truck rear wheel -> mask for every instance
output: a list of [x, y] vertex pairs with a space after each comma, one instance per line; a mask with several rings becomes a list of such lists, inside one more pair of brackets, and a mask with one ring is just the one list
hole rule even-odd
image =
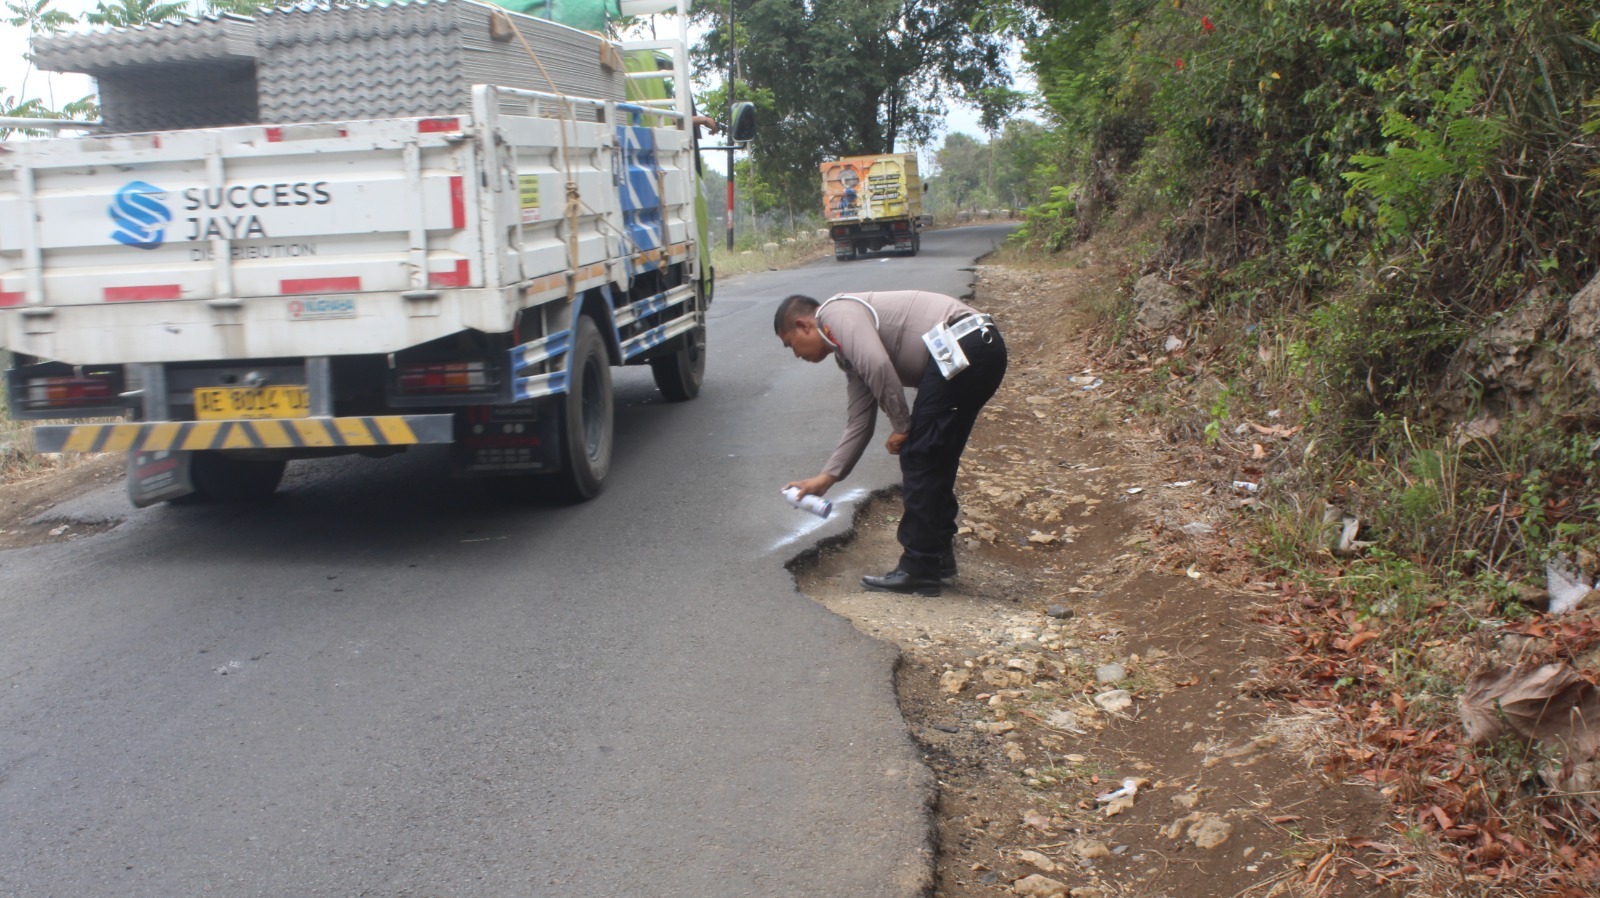
[[236, 458], [217, 451], [197, 451], [191, 461], [190, 474], [195, 490], [194, 498], [201, 501], [208, 500], [225, 503], [257, 503], [266, 501], [276, 492], [286, 469], [286, 460], [261, 460]]
[[550, 477], [549, 493], [561, 501], [577, 502], [589, 500], [600, 494], [610, 464], [614, 438], [614, 404], [609, 359], [597, 328], [589, 316], [579, 316], [569, 357], [567, 392], [560, 402], [561, 437], [560, 442], [562, 470]]
[[700, 325], [682, 336], [679, 348], [673, 353], [651, 360], [650, 364], [655, 383], [665, 399], [670, 402], [687, 401], [697, 396], [703, 383], [706, 358], [706, 326]]

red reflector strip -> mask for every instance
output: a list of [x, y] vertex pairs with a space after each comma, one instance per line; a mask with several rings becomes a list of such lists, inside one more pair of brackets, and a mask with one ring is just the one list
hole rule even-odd
[[419, 133], [431, 133], [459, 131], [460, 127], [458, 118], [433, 118], [420, 120], [417, 127]]
[[280, 281], [280, 294], [285, 295], [299, 295], [336, 292], [357, 292], [361, 290], [361, 277], [329, 277], [327, 278], [287, 279]]
[[271, 143], [281, 142], [283, 139], [283, 132], [281, 127], [269, 127], [265, 129], [267, 141]]
[[6, 307], [20, 305], [24, 299], [24, 293], [20, 292], [0, 292], [0, 307]]
[[27, 383], [26, 402], [34, 408], [65, 407], [92, 404], [113, 396], [111, 383], [105, 379], [89, 377], [53, 377], [32, 379]]
[[465, 227], [466, 219], [464, 196], [464, 185], [462, 176], [451, 176], [450, 181], [450, 189], [452, 228], [461, 229]]
[[175, 284], [149, 285], [104, 288], [103, 297], [106, 302], [173, 300], [181, 298], [181, 285]]
[[459, 287], [466, 287], [470, 282], [470, 266], [468, 260], [458, 260], [453, 270], [449, 271], [429, 271], [429, 286], [438, 288]]
[[468, 363], [427, 363], [403, 365], [397, 371], [397, 386], [400, 393], [410, 395], [437, 393], [488, 392], [497, 387], [483, 362]]

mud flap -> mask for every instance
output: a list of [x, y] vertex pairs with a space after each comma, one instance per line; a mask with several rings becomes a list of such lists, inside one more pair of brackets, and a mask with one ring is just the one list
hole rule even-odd
[[457, 413], [452, 457], [458, 472], [470, 474], [532, 473], [557, 471], [560, 467], [558, 422], [555, 416], [543, 413], [553, 406], [547, 399], [539, 402], [526, 402], [513, 405], [472, 407]]
[[175, 450], [135, 451], [126, 453], [126, 489], [133, 506], [141, 508], [194, 493], [195, 489], [191, 475], [192, 452]]

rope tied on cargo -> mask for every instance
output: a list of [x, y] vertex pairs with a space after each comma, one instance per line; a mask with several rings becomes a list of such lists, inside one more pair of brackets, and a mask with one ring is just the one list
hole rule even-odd
[[558, 97], [565, 109], [566, 115], [559, 119], [558, 132], [560, 137], [562, 162], [566, 177], [566, 199], [563, 216], [567, 226], [568, 257], [567, 298], [569, 302], [576, 297], [578, 254], [578, 216], [584, 206], [572, 166], [567, 131], [568, 123], [574, 128], [573, 140], [576, 140], [577, 118], [574, 105], [557, 84], [511, 17], [498, 10], [493, 13], [514, 35], [549, 86], [550, 92]]
[[[568, 225], [568, 234], [570, 258], [575, 267], [577, 261], [578, 244], [577, 235], [577, 223], [581, 212], [586, 206], [582, 199], [576, 181], [572, 180], [569, 172], [569, 179], [566, 183], [566, 198], [563, 215]], [[568, 299], [573, 299], [576, 277], [568, 278]]]
[[[575, 267], [578, 259], [578, 221], [583, 212], [593, 215], [597, 228], [613, 233], [636, 254], [645, 248], [625, 229], [619, 231], [606, 219], [605, 215], [584, 201], [573, 173], [566, 130], [568, 122], [573, 128], [575, 142], [577, 120], [575, 106], [555, 82], [512, 18], [497, 9], [493, 14], [516, 38], [548, 84], [551, 92], [559, 98], [567, 113], [558, 129], [561, 139], [562, 162], [566, 176], [566, 200], [562, 216], [567, 223], [569, 259]], [[655, 168], [658, 196], [666, 197], [665, 173], [658, 163]], [[576, 278], [575, 274], [568, 278], [568, 300], [574, 299]], [[663, 250], [667, 242], [667, 232], [663, 222], [662, 234]]]

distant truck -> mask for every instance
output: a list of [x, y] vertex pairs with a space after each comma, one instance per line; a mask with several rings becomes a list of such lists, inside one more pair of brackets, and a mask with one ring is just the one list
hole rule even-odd
[[[21, 419], [114, 419], [36, 427], [39, 451], [128, 453], [128, 493], [137, 506], [194, 495], [224, 502], [265, 499], [277, 488], [287, 460], [355, 453], [379, 457], [423, 444], [449, 445], [458, 472], [501, 479], [506, 491], [584, 500], [599, 493], [611, 462], [613, 435], [612, 365], [647, 365], [666, 400], [693, 399], [702, 385], [712, 284], [689, 99], [664, 97], [663, 83], [689, 84], [683, 31], [689, 1], [622, 4], [646, 13], [677, 9], [679, 37], [627, 45], [469, 0], [374, 5], [306, 5], [38, 40], [34, 49], [44, 66], [97, 75], [105, 129], [89, 136], [9, 142], [0, 147], [0, 346], [15, 356], [7, 377], [10, 414]], [[409, 52], [430, 54], [428, 67], [392, 64]]]
[[915, 152], [847, 157], [821, 164], [824, 210], [837, 260], [848, 261], [866, 253], [888, 249], [913, 257], [920, 250], [920, 232], [925, 223], [922, 213], [922, 195], [926, 187], [920, 180]]

